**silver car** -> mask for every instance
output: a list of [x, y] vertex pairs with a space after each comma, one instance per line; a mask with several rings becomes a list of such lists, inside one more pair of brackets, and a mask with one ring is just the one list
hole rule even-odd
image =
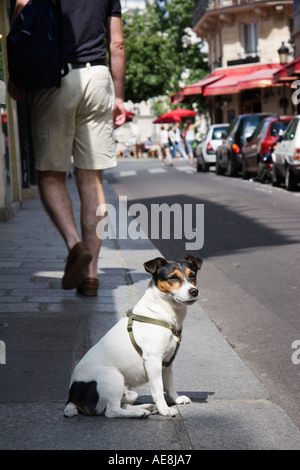
[[273, 161], [273, 165], [272, 182], [273, 186], [278, 186], [284, 181], [287, 191], [293, 191], [297, 190], [300, 179], [300, 115], [296, 115], [289, 124], [283, 136], [277, 145], [272, 155]]
[[214, 124], [209, 127], [206, 136], [202, 142], [198, 144], [196, 151], [197, 163], [197, 171], [207, 172], [210, 166], [214, 166], [216, 163], [216, 149], [221, 145], [222, 141], [226, 135], [229, 124], [222, 123], [224, 124]]

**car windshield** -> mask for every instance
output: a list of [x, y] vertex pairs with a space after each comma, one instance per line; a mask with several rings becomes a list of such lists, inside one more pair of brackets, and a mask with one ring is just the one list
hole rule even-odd
[[213, 131], [211, 139], [216, 140], [222, 140], [222, 139], [227, 132], [228, 128], [228, 126], [226, 126], [222, 127], [214, 128]]
[[235, 132], [237, 128], [239, 123], [239, 119], [237, 118], [235, 118], [231, 123], [229, 127], [227, 132], [227, 136], [229, 136], [233, 137]]
[[243, 134], [246, 138], [252, 136], [252, 135], [254, 132], [260, 121], [259, 117], [254, 115], [252, 116], [248, 116], [247, 119], [244, 120], [244, 129]]
[[260, 123], [256, 128], [252, 136], [251, 135], [251, 139], [256, 139], [260, 138], [268, 127], [269, 124], [268, 121], [264, 120], [260, 122]]
[[289, 122], [277, 121], [272, 124], [270, 134], [271, 132], [271, 136], [278, 137], [284, 134], [285, 129], [286, 130], [288, 123]]

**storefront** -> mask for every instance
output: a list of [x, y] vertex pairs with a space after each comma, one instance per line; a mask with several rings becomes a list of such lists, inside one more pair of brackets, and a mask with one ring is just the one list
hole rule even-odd
[[15, 213], [20, 208], [22, 199], [22, 177], [21, 158], [20, 154], [18, 116], [16, 103], [10, 98], [6, 91], [7, 75], [6, 36], [9, 29], [9, 16], [10, 2], [7, 0], [0, 0], [0, 31], [1, 35], [0, 44], [0, 98], [1, 102], [0, 137], [0, 220], [6, 220], [12, 217]]
[[171, 97], [171, 101], [176, 104], [199, 94], [206, 98], [211, 119], [213, 123], [230, 122], [235, 117], [240, 114], [251, 113], [268, 112], [280, 114], [293, 114], [294, 111], [291, 100], [287, 96], [290, 91], [290, 87], [287, 91], [283, 83], [277, 81], [277, 74], [281, 72], [284, 68], [279, 64], [255, 64], [246, 66], [235, 66], [216, 70], [197, 83], [184, 87], [181, 92]]

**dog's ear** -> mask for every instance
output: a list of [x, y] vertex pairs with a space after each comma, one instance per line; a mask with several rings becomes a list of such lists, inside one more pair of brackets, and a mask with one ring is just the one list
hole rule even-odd
[[201, 269], [202, 263], [203, 265], [203, 260], [199, 258], [195, 258], [194, 256], [188, 254], [185, 258], [186, 260], [190, 261], [196, 271]]
[[160, 257], [153, 259], [148, 261], [144, 263], [144, 267], [146, 271], [152, 275], [156, 272], [159, 267], [165, 262], [165, 259]]

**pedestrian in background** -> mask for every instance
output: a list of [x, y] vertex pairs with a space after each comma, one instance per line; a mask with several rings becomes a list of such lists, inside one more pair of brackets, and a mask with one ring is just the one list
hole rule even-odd
[[[97, 278], [99, 254], [102, 240], [97, 237], [96, 227], [100, 219], [96, 214], [97, 207], [105, 204], [105, 196], [102, 182], [102, 170], [116, 166], [116, 154], [113, 130], [125, 122], [124, 96], [125, 52], [122, 25], [120, 0], [90, 0], [86, 3], [79, 0], [60, 0], [62, 12], [62, 48], [63, 64], [67, 66], [69, 72], [62, 79], [61, 87], [38, 90], [27, 94], [31, 112], [32, 131], [37, 178], [41, 199], [49, 215], [64, 239], [69, 253], [62, 282], [62, 288], [67, 290], [76, 288], [81, 295], [96, 296], [99, 283]], [[81, 238], [78, 234], [72, 211], [72, 203], [66, 187], [66, 175], [71, 169], [71, 156], [73, 154], [76, 180], [81, 203]], [[20, 89], [10, 82], [8, 88], [13, 99], [20, 99]], [[16, 4], [15, 17], [22, 9], [29, 0], [17, 0]], [[109, 68], [106, 62], [106, 53], [105, 40], [109, 54]]]
[[150, 154], [153, 153], [157, 155], [157, 156], [161, 158], [161, 147], [157, 143], [153, 141], [151, 136], [150, 135], [146, 141], [145, 140], [144, 147], [147, 152], [148, 157], [149, 156], [154, 156]]
[[201, 123], [201, 122], [193, 124], [191, 120], [187, 120], [184, 126], [182, 134], [185, 140], [186, 150], [191, 164], [195, 163], [194, 162], [194, 159], [193, 146], [195, 139], [195, 131], [194, 133], [195, 128], [199, 127]]
[[178, 153], [180, 153], [181, 157], [186, 159], [188, 158], [186, 153], [182, 146], [181, 142], [182, 140], [180, 129], [180, 123], [178, 122], [176, 122], [174, 126], [175, 140], [175, 155]]
[[163, 167], [165, 163], [164, 162], [165, 158], [167, 158], [170, 166], [173, 166], [172, 159], [169, 146], [169, 133], [167, 129], [166, 130], [164, 126], [161, 126], [160, 135], [160, 144], [162, 152], [162, 165]]
[[132, 151], [134, 155], [136, 153], [137, 137], [133, 134], [132, 133], [128, 141], [125, 145], [125, 157], [128, 158], [129, 156], [129, 152]]
[[171, 157], [174, 158], [176, 157], [175, 140], [175, 127], [174, 125], [170, 127], [168, 135], [169, 142], [169, 146]]

